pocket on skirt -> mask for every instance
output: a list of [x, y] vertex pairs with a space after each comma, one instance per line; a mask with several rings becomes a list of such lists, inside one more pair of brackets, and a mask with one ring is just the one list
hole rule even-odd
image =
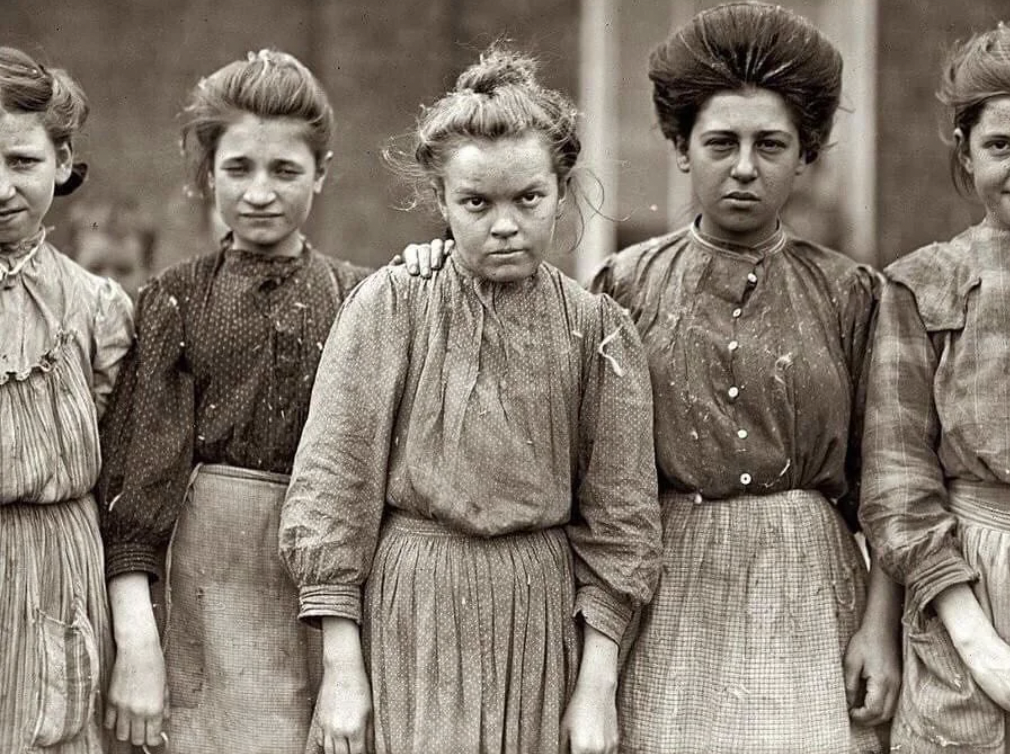
[[33, 733], [33, 745], [39, 747], [52, 746], [73, 740], [84, 730], [94, 712], [100, 676], [97, 640], [92, 625], [79, 601], [74, 607], [72, 623], [68, 623], [54, 618], [39, 610], [37, 614], [36, 634], [38, 645], [39, 690], [36, 721]]
[[904, 683], [896, 722], [907, 727], [918, 736], [941, 746], [991, 746], [1002, 737], [1002, 712], [977, 685], [958, 654], [942, 622], [935, 616], [926, 618], [921, 615], [905, 619]]

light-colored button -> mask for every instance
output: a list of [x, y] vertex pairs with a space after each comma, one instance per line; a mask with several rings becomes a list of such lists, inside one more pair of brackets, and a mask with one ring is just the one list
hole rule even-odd
[[757, 275], [752, 272], [747, 275], [747, 279], [749, 283], [754, 284], [756, 284], [758, 280]]
[[738, 349], [739, 345], [738, 341], [734, 340], [729, 342], [728, 347], [730, 351], [734, 351]]
[[696, 492], [693, 499], [695, 504], [700, 504], [703, 502], [703, 498], [700, 492]]
[[739, 479], [742, 485], [748, 485], [752, 482], [752, 478], [750, 474], [745, 472], [745, 473], [741, 474]]
[[742, 309], [738, 308], [737, 308], [732, 311], [732, 317], [735, 318], [739, 318], [742, 314]]
[[728, 390], [728, 396], [733, 399], [737, 398], [740, 392], [738, 386], [731, 386]]
[[745, 429], [739, 429], [737, 432], [738, 437], [741, 439], [746, 439], [748, 436], [748, 431]]

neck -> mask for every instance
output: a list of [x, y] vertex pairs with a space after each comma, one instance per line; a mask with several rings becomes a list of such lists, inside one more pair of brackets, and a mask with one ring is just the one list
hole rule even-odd
[[230, 243], [231, 248], [261, 255], [265, 257], [287, 257], [294, 258], [300, 255], [304, 246], [304, 240], [300, 234], [294, 232], [293, 234], [273, 245], [263, 246], [240, 241], [232, 235]]

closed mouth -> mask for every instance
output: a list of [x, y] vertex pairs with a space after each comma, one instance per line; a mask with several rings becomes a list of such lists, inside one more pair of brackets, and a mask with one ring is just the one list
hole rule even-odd
[[734, 200], [755, 202], [759, 201], [759, 197], [757, 195], [747, 192], [731, 192], [724, 196], [725, 198]]
[[24, 211], [24, 208], [13, 208], [11, 209], [0, 209], [0, 218], [6, 218], [15, 215]]
[[524, 252], [526, 250], [522, 248], [517, 248], [513, 249], [499, 249], [489, 252], [493, 255], [506, 255]]
[[279, 213], [242, 213], [241, 216], [248, 219], [270, 219], [277, 218], [283, 216]]

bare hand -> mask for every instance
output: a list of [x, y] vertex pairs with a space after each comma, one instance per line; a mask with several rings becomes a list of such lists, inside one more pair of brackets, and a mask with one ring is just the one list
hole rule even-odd
[[117, 653], [108, 694], [104, 726], [110, 730], [115, 730], [115, 736], [120, 741], [129, 741], [136, 746], [161, 746], [164, 742], [162, 731], [163, 720], [166, 715], [165, 692], [166, 680], [164, 658], [155, 636], [153, 641], [137, 647], [119, 647]]
[[877, 726], [891, 719], [894, 713], [901, 682], [901, 666], [898, 642], [898, 637], [894, 631], [864, 625], [852, 637], [846, 651], [843, 664], [844, 668], [845, 687], [850, 716], [855, 723], [868, 727]]
[[573, 754], [617, 754], [619, 741], [616, 706], [613, 689], [596, 687], [583, 683], [577, 685], [561, 723], [561, 740], [560, 751], [565, 754], [569, 751]]
[[430, 278], [433, 270], [441, 269], [454, 247], [454, 241], [450, 240], [434, 239], [429, 243], [408, 245], [401, 254], [394, 257], [390, 264], [405, 264], [410, 275]]
[[1010, 646], [993, 630], [981, 631], [969, 641], [961, 646], [955, 645], [958, 652], [978, 686], [1002, 709], [1010, 711]]
[[329, 754], [370, 754], [373, 750], [372, 706], [370, 684], [363, 670], [344, 669], [340, 672], [327, 669], [322, 680], [307, 751]]

